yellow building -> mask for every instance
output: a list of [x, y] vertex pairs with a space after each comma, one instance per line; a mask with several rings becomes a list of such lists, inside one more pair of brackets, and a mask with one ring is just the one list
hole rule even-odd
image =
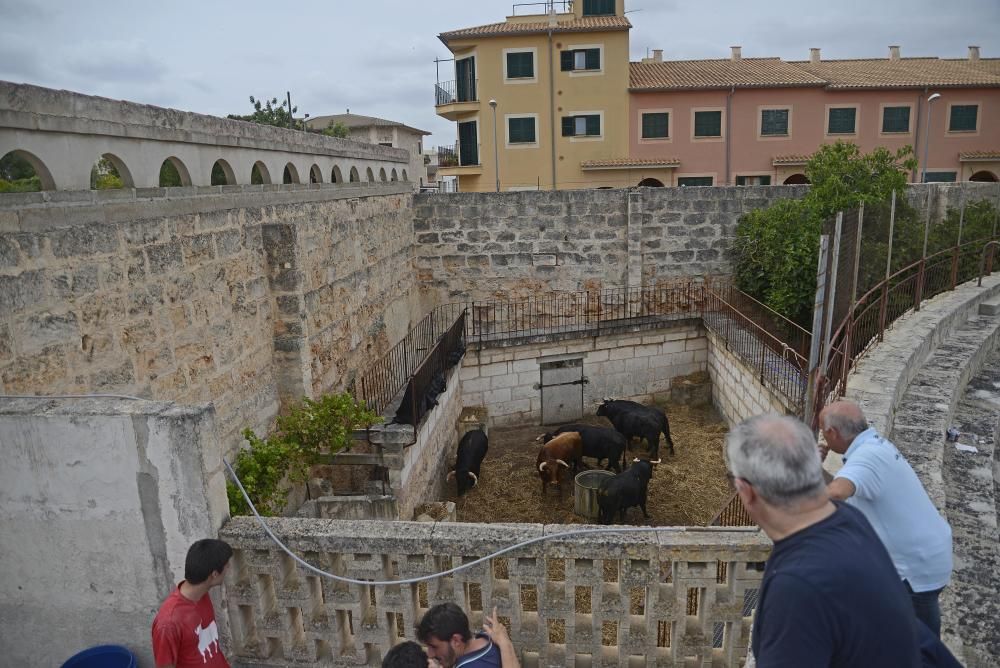
[[455, 80], [436, 84], [436, 113], [457, 123], [455, 149], [439, 152], [439, 176], [458, 176], [460, 191], [478, 191], [571, 188], [632, 185], [626, 158], [628, 150], [629, 22], [624, 16], [624, 0], [578, 0], [566, 3], [538, 3], [552, 11], [542, 14], [508, 16], [504, 22], [445, 32], [438, 36], [454, 55]]

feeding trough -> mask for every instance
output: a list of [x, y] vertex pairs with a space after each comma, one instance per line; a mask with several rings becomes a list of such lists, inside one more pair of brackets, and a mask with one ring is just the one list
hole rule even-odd
[[599, 469], [595, 469], [582, 472], [576, 475], [574, 489], [574, 513], [582, 517], [593, 520], [599, 520], [599, 508], [597, 498], [597, 492], [600, 486], [601, 482], [613, 476], [612, 472]]

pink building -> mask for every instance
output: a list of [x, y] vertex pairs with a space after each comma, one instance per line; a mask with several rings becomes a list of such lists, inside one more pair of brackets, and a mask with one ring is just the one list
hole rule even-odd
[[969, 47], [968, 59], [902, 58], [894, 45], [887, 59], [847, 60], [821, 60], [819, 49], [813, 49], [809, 61], [785, 61], [775, 58], [742, 58], [740, 47], [734, 47], [729, 60], [663, 61], [659, 50], [653, 57], [630, 63], [629, 136], [629, 164], [659, 166], [643, 170], [644, 185], [759, 185], [806, 182], [803, 171], [806, 160], [820, 145], [841, 139], [858, 144], [865, 153], [881, 145], [892, 150], [908, 145], [913, 146], [920, 164], [912, 181], [933, 181], [997, 181], [1000, 176], [1000, 59], [980, 59], [978, 47]]

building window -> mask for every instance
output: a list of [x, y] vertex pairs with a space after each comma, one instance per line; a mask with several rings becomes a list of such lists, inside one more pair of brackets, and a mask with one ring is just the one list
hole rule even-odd
[[392, 147], [393, 146], [392, 142], [379, 142], [379, 145], [388, 147]]
[[761, 136], [788, 136], [788, 131], [789, 109], [765, 109], [761, 111]]
[[590, 16], [615, 15], [615, 0], [583, 0], [583, 7], [582, 16]]
[[722, 111], [696, 111], [694, 114], [694, 135], [696, 138], [705, 137], [721, 137], [721, 131], [722, 125], [721, 121]]
[[925, 177], [925, 183], [948, 182], [955, 182], [957, 174], [953, 171], [939, 171], [933, 172], [927, 171]]
[[882, 111], [882, 132], [910, 132], [910, 107], [885, 107]]
[[560, 53], [562, 71], [576, 71], [597, 70], [601, 69], [601, 48], [585, 48], [587, 49], [565, 50]]
[[641, 137], [644, 139], [651, 139], [668, 138], [669, 118], [669, 113], [663, 112], [658, 112], [654, 113], [642, 113], [642, 120]]
[[771, 175], [753, 175], [751, 176], [736, 176], [736, 185], [740, 186], [767, 185], [771, 185]]
[[506, 53], [506, 78], [513, 79], [534, 78], [533, 56], [533, 52], [529, 51], [516, 51]]
[[949, 132], [973, 132], [977, 130], [978, 105], [952, 105], [950, 111]]
[[601, 120], [600, 115], [596, 114], [588, 115], [566, 116], [562, 117], [562, 136], [601, 136]]
[[677, 181], [677, 185], [682, 187], [695, 186], [713, 186], [713, 177], [709, 176], [703, 177], [678, 177]]
[[827, 134], [855, 134], [856, 130], [856, 108], [829, 108], [828, 127]]
[[508, 117], [508, 144], [532, 144], [536, 143], [536, 137], [535, 116], [528, 117]]

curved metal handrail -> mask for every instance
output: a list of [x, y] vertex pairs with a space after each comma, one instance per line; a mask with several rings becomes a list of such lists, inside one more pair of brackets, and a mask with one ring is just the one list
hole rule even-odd
[[1000, 241], [995, 240], [987, 242], [984, 246], [981, 256], [977, 285], [977, 287], [982, 287], [982, 280], [985, 273], [986, 255], [986, 251], [992, 246], [1000, 247]]

